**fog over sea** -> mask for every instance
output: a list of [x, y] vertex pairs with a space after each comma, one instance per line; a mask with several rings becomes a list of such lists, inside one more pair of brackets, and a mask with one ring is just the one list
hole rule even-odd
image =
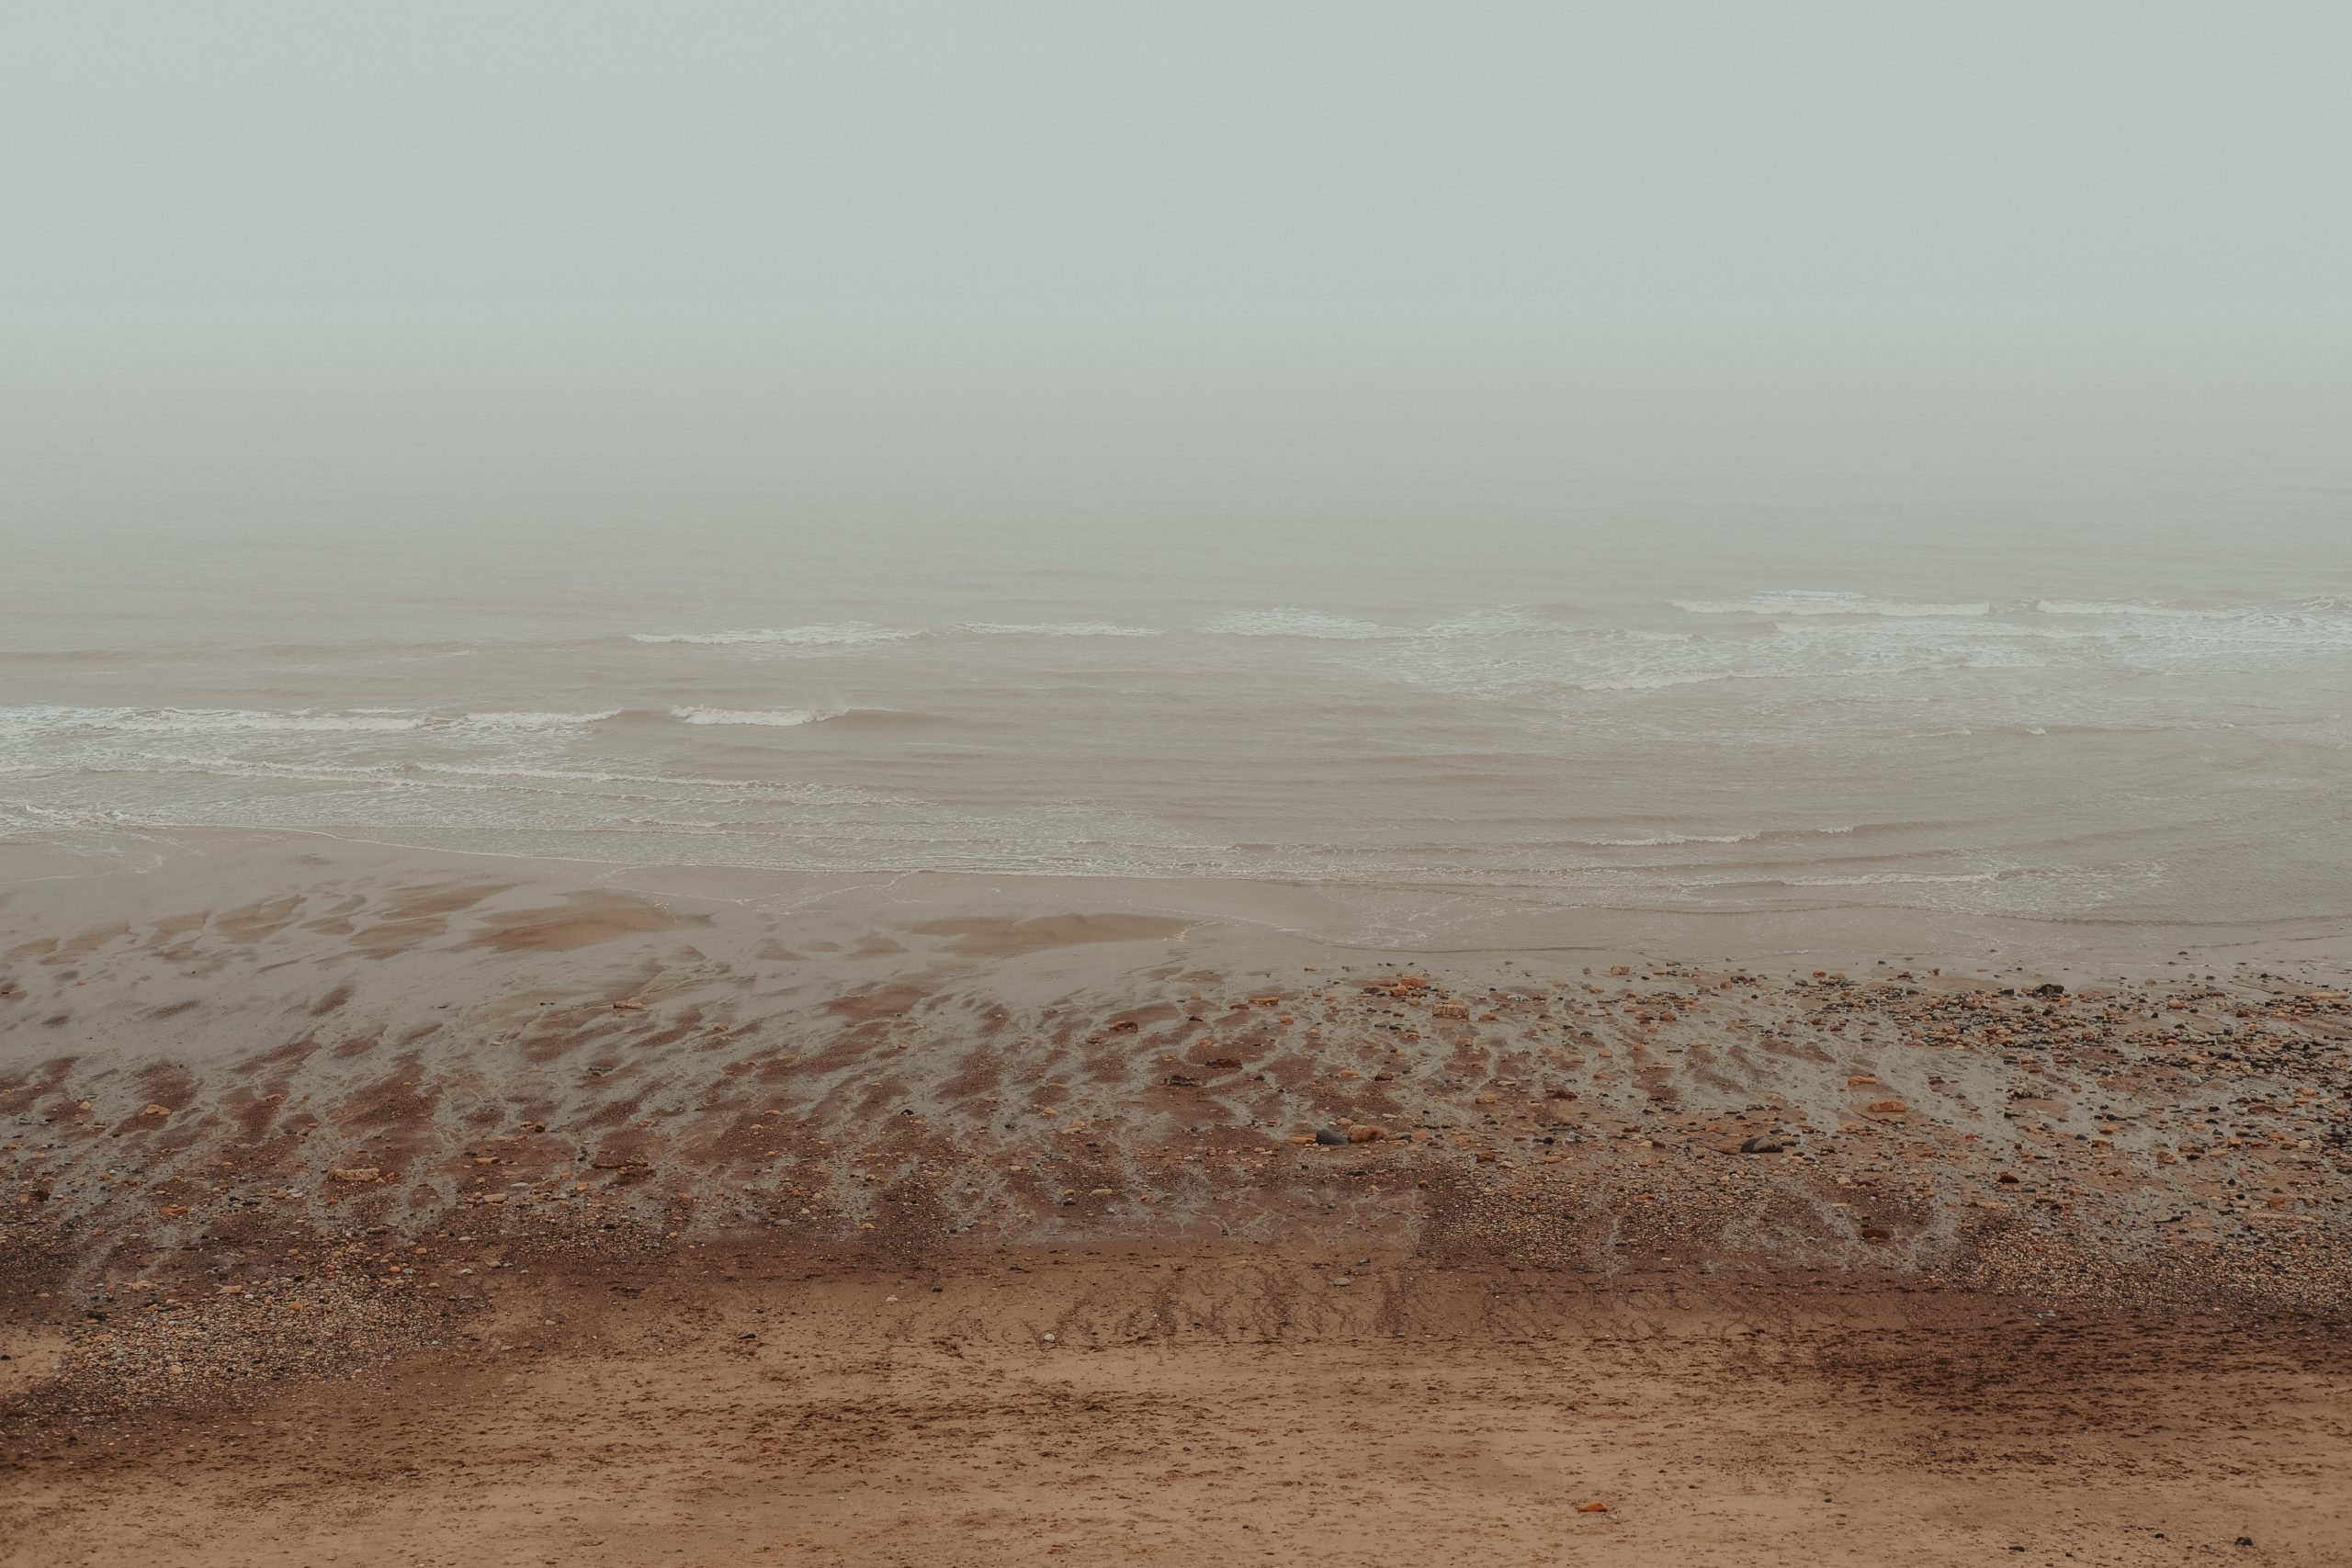
[[26, 534], [0, 640], [0, 834], [118, 850], [174, 828], [288, 829], [404, 845], [594, 862], [1254, 879], [1483, 889], [1606, 908], [1769, 910], [1870, 904], [2055, 919], [2264, 927], [2339, 914], [2352, 847], [2352, 562], [2323, 493], [2208, 486], [2179, 493], [2060, 486], [1809, 487], [1797, 479], [1760, 488], [1562, 484], [1503, 496], [1428, 483], [1386, 495], [1257, 485], [1229, 505], [1167, 483], [1063, 491], [938, 487], [890, 502], [820, 486], [721, 507], [707, 497], [524, 508], [487, 522], [377, 494], [322, 531], [297, 506], [246, 518], [215, 502], [197, 527], [159, 525], [179, 496], [151, 501], [135, 528], [60, 500]]

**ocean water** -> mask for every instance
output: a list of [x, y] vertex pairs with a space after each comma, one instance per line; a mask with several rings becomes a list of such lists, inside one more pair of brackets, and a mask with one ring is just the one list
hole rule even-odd
[[2352, 902], [2352, 558], [2322, 498], [2288, 527], [2246, 523], [2247, 506], [2183, 502], [2146, 528], [2118, 501], [2070, 534], [2049, 496], [2005, 520], [1998, 495], [1901, 530], [1850, 497], [1837, 526], [1807, 533], [1802, 496], [1717, 524], [1690, 506], [1664, 524], [1617, 512], [1423, 517], [1401, 503], [1371, 524], [1119, 518], [1114, 499], [1034, 526], [873, 525], [808, 504], [773, 516], [496, 525], [380, 515], [361, 529], [301, 523], [126, 529], [58, 513], [24, 531], [0, 639], [0, 834], [17, 840], [110, 842], [188, 826], [302, 829], [358, 840], [595, 862], [1261, 879], [1500, 890], [1604, 908], [1751, 910], [1860, 905], [2074, 920], [2267, 927], [2342, 916]]

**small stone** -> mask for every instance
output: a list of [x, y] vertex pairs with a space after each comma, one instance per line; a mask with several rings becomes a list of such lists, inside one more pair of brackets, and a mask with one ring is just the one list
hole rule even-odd
[[1778, 1137], [1769, 1134], [1760, 1134], [1749, 1136], [1739, 1145], [1739, 1152], [1746, 1154], [1766, 1154], [1782, 1152], [1785, 1146]]
[[1909, 1109], [1906, 1103], [1900, 1100], [1887, 1100], [1871, 1102], [1866, 1109], [1872, 1114], [1891, 1115], [1905, 1113]]
[[1319, 1145], [1345, 1145], [1351, 1141], [1349, 1133], [1337, 1128], [1326, 1128], [1316, 1131], [1313, 1141]]
[[1607, 1503], [1598, 1500], [1594, 1500], [1579, 1505], [1577, 1509], [1579, 1513], [1591, 1514], [1605, 1513], [1609, 1511]]

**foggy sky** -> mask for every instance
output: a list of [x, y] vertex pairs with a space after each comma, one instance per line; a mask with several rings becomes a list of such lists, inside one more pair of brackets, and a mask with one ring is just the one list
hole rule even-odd
[[2352, 9], [2338, 4], [1374, 4], [792, 3], [85, 4], [9, 6], [0, 31], [0, 410], [18, 455], [149, 441], [456, 441], [486, 432], [594, 442], [831, 438], [871, 447], [920, 429], [934, 443], [1050, 429], [1080, 445], [1204, 429], [1220, 441], [1440, 438], [1769, 446], [1801, 429], [1830, 442], [1987, 436], [2016, 446], [2197, 439], [2326, 471], [2346, 410], [2344, 350], [2352, 344]]

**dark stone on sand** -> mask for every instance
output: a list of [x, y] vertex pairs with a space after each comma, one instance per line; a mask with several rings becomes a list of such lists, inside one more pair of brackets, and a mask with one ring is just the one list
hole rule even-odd
[[1778, 1137], [1768, 1134], [1759, 1134], [1748, 1137], [1740, 1144], [1739, 1152], [1746, 1154], [1762, 1154], [1782, 1152], [1785, 1146]]
[[1326, 1128], [1316, 1131], [1315, 1139], [1317, 1144], [1322, 1145], [1346, 1145], [1350, 1141], [1346, 1131], [1334, 1128]]
[[2065, 987], [2055, 983], [2045, 983], [2031, 989], [2029, 994], [2037, 997], [2051, 998], [2065, 995]]

